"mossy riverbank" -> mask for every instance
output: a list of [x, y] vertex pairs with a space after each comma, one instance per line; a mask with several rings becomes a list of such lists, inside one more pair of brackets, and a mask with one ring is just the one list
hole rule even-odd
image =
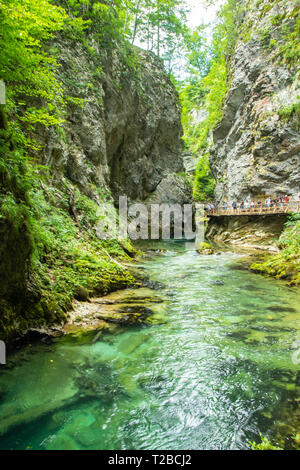
[[253, 272], [273, 277], [277, 279], [284, 280], [288, 285], [295, 286], [300, 286], [300, 214], [295, 213], [282, 216], [258, 216], [248, 217], [244, 216], [238, 217], [217, 217], [207, 226], [206, 235], [208, 242], [215, 244], [221, 251], [226, 250], [231, 250], [250, 256], [243, 259], [244, 269], [249, 269]]
[[[32, 200], [32, 208], [28, 220], [32, 227], [30, 232], [26, 224], [22, 224], [18, 230], [13, 222], [1, 216], [1, 231], [4, 235], [1, 244], [1, 261], [0, 269], [6, 281], [1, 285], [0, 316], [0, 334], [2, 339], [8, 342], [25, 334], [31, 329], [41, 328], [48, 330], [52, 325], [63, 324], [66, 320], [68, 311], [72, 309], [72, 299], [87, 300], [93, 295], [103, 295], [113, 291], [134, 285], [136, 280], [123, 263], [135, 256], [137, 252], [128, 240], [119, 241], [115, 239], [101, 240], [97, 237], [96, 228], [103, 218], [98, 212], [98, 205], [85, 196], [65, 181], [61, 185], [69, 187], [55, 188], [44, 183], [29, 195]], [[26, 240], [27, 243], [16, 243], [12, 244], [12, 240]], [[19, 274], [17, 280], [10, 275], [16, 272]], [[34, 232], [34, 241], [29, 237]], [[70, 193], [72, 197], [72, 208], [70, 204]]]
[[289, 219], [285, 225], [285, 229], [281, 235], [278, 242], [278, 246], [280, 250], [277, 254], [272, 255], [268, 254], [261, 257], [254, 263], [251, 264], [250, 268], [252, 271], [274, 277], [278, 279], [282, 279], [287, 281], [288, 285], [295, 286], [299, 286], [300, 284], [300, 214], [294, 214], [289, 217]]

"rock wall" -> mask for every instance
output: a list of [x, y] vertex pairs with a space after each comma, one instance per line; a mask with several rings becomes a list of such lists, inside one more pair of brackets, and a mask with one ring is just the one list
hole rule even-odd
[[[107, 244], [100, 238], [97, 223], [112, 229], [120, 194], [127, 196], [130, 202], [143, 201], [187, 203], [192, 199], [191, 188], [184, 174], [182, 147], [182, 133], [180, 107], [177, 91], [166, 74], [162, 62], [150, 53], [131, 48], [126, 52], [116, 43], [105, 47], [91, 37], [75, 39], [65, 35], [54, 38], [51, 46], [59, 63], [58, 78], [63, 85], [67, 105], [59, 110], [63, 122], [47, 128], [38, 124], [30, 134], [31, 139], [37, 143], [31, 151], [33, 161], [48, 167], [47, 177], [36, 183], [36, 198], [32, 198], [32, 206], [26, 213], [31, 214], [19, 225], [14, 221], [0, 217], [0, 339], [10, 339], [33, 328], [45, 331], [45, 327], [65, 321], [66, 313], [72, 306], [72, 298], [96, 292], [103, 293], [131, 285], [133, 278], [126, 269], [117, 270], [115, 258], [124, 254], [131, 256], [135, 251], [125, 239], [121, 242], [109, 240]], [[74, 242], [82, 241], [82, 260], [76, 249], [63, 252], [63, 223], [72, 229]], [[52, 239], [53, 234], [60, 233], [57, 248], [46, 239]], [[42, 222], [48, 215], [56, 220], [52, 227]], [[40, 251], [34, 262], [36, 243], [39, 243]], [[105, 214], [104, 203], [110, 203], [109, 213]], [[39, 222], [36, 227], [33, 220], [36, 215]], [[70, 237], [66, 235], [66, 245], [70, 244]], [[93, 218], [97, 211], [99, 206], [99, 216]]]
[[281, 194], [300, 195], [300, 150], [299, 117], [296, 112], [287, 120], [281, 117], [282, 110], [296, 103], [300, 92], [300, 82], [296, 75], [297, 69], [296, 65], [288, 65], [280, 60], [280, 48], [286, 41], [287, 31], [293, 31], [297, 19], [296, 14], [300, 2], [289, 0], [269, 2], [265, 0], [251, 1], [242, 2], [247, 9], [242, 27], [242, 33], [230, 65], [231, 72], [230, 86], [225, 105], [223, 119], [213, 133], [214, 147], [210, 160], [210, 166], [217, 183], [215, 192], [218, 202], [225, 199], [240, 201], [248, 197], [260, 197], [264, 195], [277, 195]]
[[[214, 145], [210, 157], [210, 167], [216, 181], [215, 197], [218, 202], [226, 200], [230, 203], [234, 201], [240, 202], [248, 198], [257, 199], [285, 194], [298, 199], [300, 192], [300, 126], [299, 113], [300, 83], [298, 71], [297, 53], [292, 41], [299, 15], [299, 0], [277, 0], [272, 2], [265, 0], [246, 0], [241, 3], [244, 9], [243, 22], [239, 25], [240, 36], [234, 53], [230, 60], [229, 87], [224, 107], [224, 114], [222, 120], [213, 132]], [[245, 228], [240, 232], [242, 245], [243, 235], [249, 232], [248, 242], [255, 243], [266, 242], [266, 235], [271, 241], [274, 235], [274, 224], [278, 223], [276, 230], [277, 236], [282, 228], [282, 220], [278, 217], [272, 219], [267, 217], [261, 219], [259, 233], [256, 237], [258, 219], [243, 217], [238, 218], [234, 217], [230, 223], [227, 218], [212, 218], [209, 223], [208, 236], [229, 241], [237, 238], [238, 232], [236, 225]], [[232, 234], [228, 237], [228, 229]]]
[[[55, 129], [39, 136], [42, 145], [46, 145], [44, 162], [51, 167], [54, 180], [58, 182], [65, 176], [83, 192], [99, 203], [99, 192], [111, 194], [117, 205], [119, 196], [126, 195], [130, 201], [142, 201], [155, 193], [156, 189], [163, 181], [165, 186], [170, 180], [169, 176], [183, 172], [182, 141], [182, 132], [179, 102], [177, 92], [164, 70], [162, 62], [153, 54], [136, 48], [131, 64], [122, 51], [116, 47], [112, 49], [104, 49], [96, 42], [88, 48], [81, 43], [61, 39], [55, 45], [59, 47], [60, 77], [66, 89], [66, 95], [85, 100], [82, 107], [74, 105], [71, 99], [67, 109], [66, 121], [60, 133]], [[180, 178], [179, 186], [185, 185], [186, 198], [184, 202], [191, 201], [191, 192], [184, 178]], [[165, 202], [176, 192], [176, 185], [169, 184]]]
[[255, 216], [229, 216], [212, 217], [209, 222], [206, 234], [207, 238], [214, 241], [219, 244], [230, 245], [237, 247], [255, 249], [262, 249], [274, 252], [279, 250], [274, 244], [274, 240], [278, 239], [281, 233], [284, 228], [284, 224], [288, 217], [284, 215], [276, 216], [271, 215], [263, 216]]

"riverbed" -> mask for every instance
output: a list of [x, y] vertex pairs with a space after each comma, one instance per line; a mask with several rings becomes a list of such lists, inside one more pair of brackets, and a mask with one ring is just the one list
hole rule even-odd
[[278, 428], [284, 434], [289, 423], [283, 422], [282, 411], [287, 405], [297, 403], [299, 388], [299, 365], [295, 354], [300, 336], [300, 302], [299, 289], [287, 287], [283, 282], [252, 273], [244, 268], [240, 255], [229, 251], [210, 256], [200, 255], [184, 243], [171, 242], [159, 245], [160, 252], [151, 251], [134, 265], [151, 280], [155, 302], [153, 323], [123, 326], [106, 333], [91, 331], [83, 335], [70, 335], [50, 341], [32, 343], [9, 355], [7, 367], [0, 370], [0, 449], [250, 449], [249, 441], [259, 441], [259, 434], [278, 439]]

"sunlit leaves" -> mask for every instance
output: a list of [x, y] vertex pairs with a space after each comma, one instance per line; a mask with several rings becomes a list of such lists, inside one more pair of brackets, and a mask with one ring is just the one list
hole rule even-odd
[[[16, 99], [20, 96], [36, 97], [50, 104], [57, 100], [61, 102], [62, 90], [55, 77], [55, 72], [57, 65], [55, 58], [48, 55], [44, 49], [46, 42], [52, 37], [54, 32], [61, 30], [68, 17], [65, 11], [61, 8], [53, 5], [47, 0], [0, 0], [0, 15], [2, 26], [0, 34], [0, 75], [7, 85], [7, 91], [9, 99]], [[40, 122], [46, 125], [51, 125], [56, 119], [50, 115], [49, 110], [35, 111], [37, 118], [34, 122], [38, 122], [38, 116], [40, 116]], [[22, 115], [22, 121], [32, 122], [32, 112], [28, 112]], [[49, 120], [45, 119], [48, 114]]]

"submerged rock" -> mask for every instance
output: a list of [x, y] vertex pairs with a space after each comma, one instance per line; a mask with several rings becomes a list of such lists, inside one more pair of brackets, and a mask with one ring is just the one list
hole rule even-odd
[[209, 284], [213, 285], [222, 286], [224, 285], [224, 281], [222, 280], [217, 280], [213, 281]]
[[[164, 322], [162, 315], [164, 308], [165, 299], [159, 295], [153, 289], [145, 288], [120, 290], [103, 297], [97, 298], [93, 298], [88, 302], [80, 302], [74, 301], [74, 310], [70, 313], [68, 321], [64, 327], [64, 332], [77, 335], [91, 330], [112, 331], [115, 324], [126, 325], [149, 323], [155, 324]], [[147, 321], [153, 316], [153, 321]]]
[[267, 307], [268, 310], [274, 312], [288, 312], [293, 313], [298, 311], [294, 308], [285, 306], [276, 305], [274, 306]]
[[142, 344], [146, 342], [149, 337], [149, 335], [140, 333], [140, 334], [134, 336], [126, 337], [122, 340], [118, 347], [119, 351], [125, 354], [130, 354], [134, 351]]
[[54, 436], [47, 445], [46, 448], [48, 450], [77, 450], [78, 448], [76, 441], [69, 436], [65, 435], [57, 435], [59, 436]]

